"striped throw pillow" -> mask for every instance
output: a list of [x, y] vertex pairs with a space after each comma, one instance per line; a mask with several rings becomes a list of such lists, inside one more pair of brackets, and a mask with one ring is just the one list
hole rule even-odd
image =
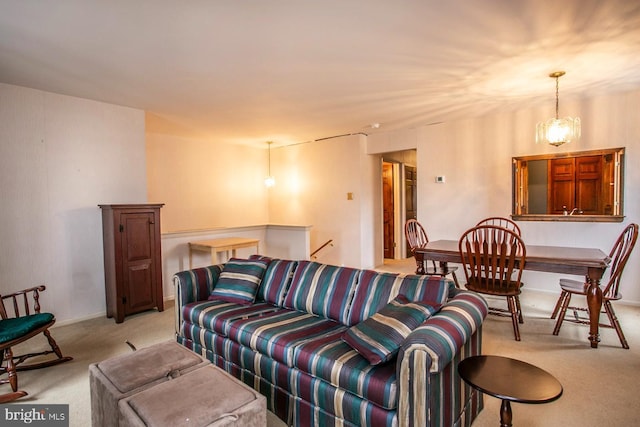
[[269, 261], [261, 260], [252, 260], [232, 258], [225, 264], [215, 287], [208, 299], [211, 300], [222, 300], [228, 302], [243, 304], [251, 304], [255, 301], [256, 294]]
[[342, 340], [348, 344], [365, 358], [374, 366], [388, 361], [393, 358], [408, 335], [441, 307], [439, 304], [433, 303], [418, 302], [412, 303], [403, 295], [399, 295], [377, 313], [347, 330], [342, 336]]

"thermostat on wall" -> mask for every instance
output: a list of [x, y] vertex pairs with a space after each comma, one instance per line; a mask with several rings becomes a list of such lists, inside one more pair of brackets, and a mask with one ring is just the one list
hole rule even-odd
[[436, 176], [435, 178], [435, 182], [438, 183], [445, 183], [445, 176]]

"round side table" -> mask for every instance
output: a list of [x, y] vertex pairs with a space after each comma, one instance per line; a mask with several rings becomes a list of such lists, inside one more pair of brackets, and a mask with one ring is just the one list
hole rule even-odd
[[563, 391], [562, 386], [556, 378], [544, 370], [528, 363], [514, 359], [498, 356], [489, 355], [485, 356], [472, 356], [461, 361], [458, 366], [458, 372], [461, 378], [472, 387], [486, 394], [493, 396], [502, 400], [500, 414], [500, 427], [512, 427], [512, 414], [510, 402], [537, 404], [552, 402], [560, 397]]

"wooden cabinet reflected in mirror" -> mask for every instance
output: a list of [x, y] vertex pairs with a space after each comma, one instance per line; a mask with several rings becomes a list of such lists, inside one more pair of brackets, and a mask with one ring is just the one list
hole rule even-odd
[[590, 151], [518, 157], [513, 157], [513, 218], [517, 220], [619, 222], [623, 221], [623, 193], [624, 148], [616, 148]]

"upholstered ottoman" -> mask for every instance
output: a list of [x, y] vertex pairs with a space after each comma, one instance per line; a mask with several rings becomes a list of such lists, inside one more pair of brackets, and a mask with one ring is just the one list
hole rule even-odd
[[168, 427], [183, 426], [211, 426], [266, 427], [266, 398], [216, 366], [209, 364], [169, 381], [159, 384], [123, 399], [119, 403], [119, 426], [124, 427], [164, 426]]
[[124, 354], [89, 366], [92, 427], [118, 426], [118, 401], [160, 383], [166, 382], [187, 372], [210, 364], [206, 359], [173, 341], [168, 341], [144, 348], [131, 353]]

